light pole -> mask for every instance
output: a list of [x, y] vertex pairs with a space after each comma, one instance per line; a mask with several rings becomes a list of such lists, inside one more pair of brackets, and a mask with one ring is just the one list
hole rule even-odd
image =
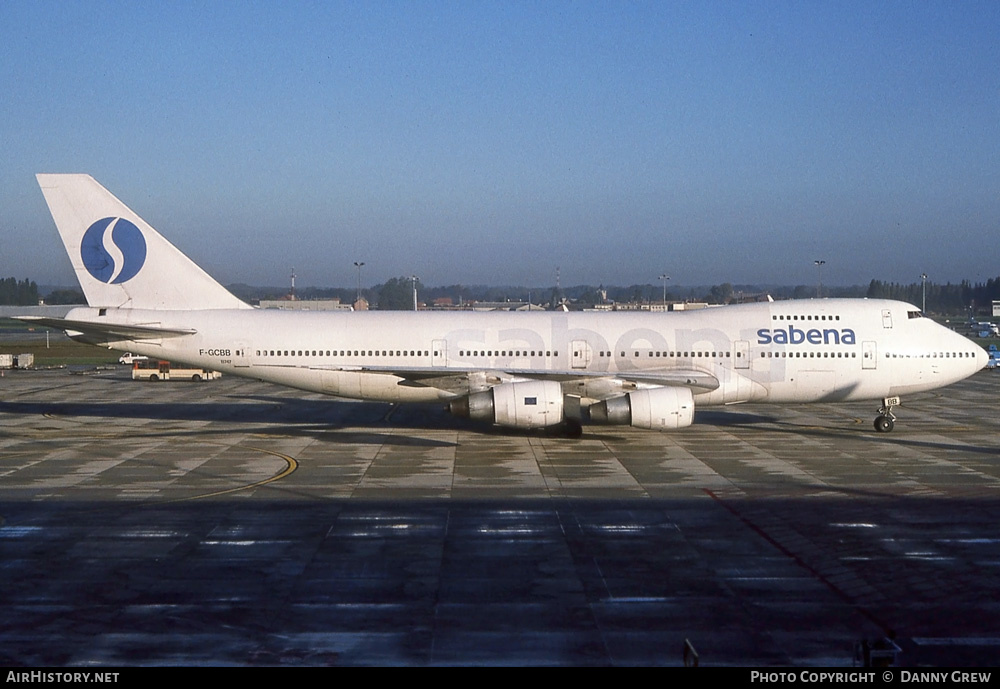
[[361, 269], [366, 263], [355, 261], [354, 264], [357, 269], [358, 273], [358, 278], [357, 299], [356, 303], [360, 305], [361, 297]]
[[922, 313], [926, 315], [926, 280], [928, 276], [925, 272], [920, 275], [922, 282]]
[[822, 267], [825, 263], [825, 260], [814, 260], [814, 263], [817, 267], [818, 274], [817, 293], [817, 298], [821, 297], [822, 284], [822, 280], [821, 275]]
[[663, 303], [665, 308], [666, 302], [666, 295], [667, 281], [671, 278], [667, 275], [663, 274], [659, 276], [659, 279], [663, 280]]
[[413, 296], [413, 310], [417, 312], [417, 282], [419, 279], [417, 276], [413, 275], [409, 278], [412, 280]]

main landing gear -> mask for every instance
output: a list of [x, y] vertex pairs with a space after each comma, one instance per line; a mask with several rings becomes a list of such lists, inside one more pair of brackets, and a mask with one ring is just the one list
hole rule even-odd
[[877, 432], [884, 433], [891, 432], [894, 426], [895, 417], [892, 413], [892, 407], [900, 404], [900, 397], [892, 397], [882, 399], [882, 404], [878, 411], [879, 412], [874, 421], [874, 427]]
[[562, 430], [567, 438], [576, 439], [582, 437], [583, 431], [581, 422], [578, 419], [568, 418], [563, 421]]

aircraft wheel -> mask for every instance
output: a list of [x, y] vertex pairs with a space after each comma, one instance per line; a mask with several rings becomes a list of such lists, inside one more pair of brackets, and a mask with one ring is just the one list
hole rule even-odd
[[894, 426], [894, 421], [890, 416], [880, 415], [874, 420], [874, 427], [877, 432], [886, 433], [891, 431]]

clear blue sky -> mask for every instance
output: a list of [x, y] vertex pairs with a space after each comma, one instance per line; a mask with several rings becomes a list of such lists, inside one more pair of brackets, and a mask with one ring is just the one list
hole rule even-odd
[[998, 2], [327, 2], [71, 2], [8, 0], [0, 4], [0, 272], [43, 283], [76, 284], [33, 175], [37, 172], [89, 172], [223, 283], [284, 284], [294, 265], [300, 285], [355, 285], [354, 260], [365, 260], [365, 284], [414, 273], [425, 283], [552, 285], [557, 265], [564, 285], [654, 283], [666, 271], [674, 284], [751, 283], [814, 284], [820, 258], [826, 284], [867, 283], [872, 277], [913, 283], [924, 270], [937, 282], [1000, 276], [1000, 6]]

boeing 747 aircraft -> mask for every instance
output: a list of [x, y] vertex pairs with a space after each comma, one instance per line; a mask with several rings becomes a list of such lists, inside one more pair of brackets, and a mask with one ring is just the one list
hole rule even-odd
[[65, 319], [33, 318], [34, 322], [62, 329], [79, 341], [341, 397], [396, 402], [444, 401], [455, 415], [522, 429], [563, 425], [571, 436], [580, 434], [582, 421], [664, 430], [690, 426], [696, 407], [750, 402], [791, 404], [867, 400], [882, 402], [874, 423], [876, 431], [890, 432], [901, 396], [935, 389], [964, 379], [984, 367], [989, 357], [981, 347], [925, 317], [914, 305], [884, 300], [822, 299], [736, 305], [689, 312], [653, 313], [298, 312], [256, 309], [236, 298], [97, 182], [83, 174], [39, 174], [37, 178], [89, 305], [71, 310]]

